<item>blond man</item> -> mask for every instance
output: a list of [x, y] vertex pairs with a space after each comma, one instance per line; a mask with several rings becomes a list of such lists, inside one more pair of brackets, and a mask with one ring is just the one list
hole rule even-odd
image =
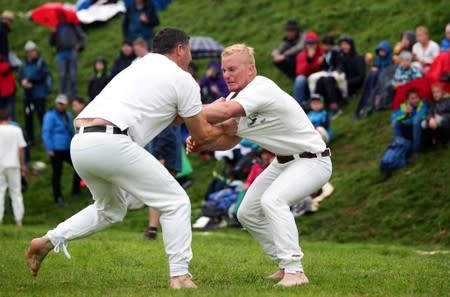
[[238, 212], [238, 219], [260, 244], [265, 252], [278, 266], [278, 270], [267, 278], [280, 280], [278, 284], [282, 286], [294, 286], [308, 283], [301, 261], [303, 254], [299, 245], [298, 232], [294, 218], [288, 207], [321, 188], [330, 178], [332, 168], [329, 150], [303, 110], [292, 97], [281, 89], [270, 79], [257, 75], [253, 49], [243, 44], [236, 44], [225, 49], [222, 54], [222, 67], [224, 78], [232, 95], [228, 98], [203, 107], [203, 111], [210, 123], [218, 123], [234, 118], [239, 122], [236, 135], [221, 137], [210, 145], [200, 145], [190, 137], [187, 141], [187, 149], [189, 153], [206, 149], [223, 150], [228, 149], [239, 143], [241, 138], [245, 138], [276, 154], [276, 158], [254, 182], [248, 190]]

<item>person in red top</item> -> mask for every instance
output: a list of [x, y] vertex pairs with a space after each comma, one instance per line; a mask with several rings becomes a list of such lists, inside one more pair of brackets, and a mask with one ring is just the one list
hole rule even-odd
[[297, 54], [296, 61], [296, 78], [294, 84], [294, 92], [293, 96], [297, 101], [304, 109], [309, 107], [310, 92], [309, 91], [307, 78], [313, 73], [317, 72], [321, 70], [321, 65], [323, 61], [323, 50], [320, 44], [320, 37], [314, 32], [308, 32], [305, 36], [305, 47], [303, 51]]

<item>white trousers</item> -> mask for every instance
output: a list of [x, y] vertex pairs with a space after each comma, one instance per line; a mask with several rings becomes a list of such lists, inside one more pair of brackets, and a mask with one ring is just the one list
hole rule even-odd
[[260, 244], [265, 252], [279, 267], [289, 273], [293, 273], [304, 270], [301, 263], [303, 255], [299, 245], [298, 231], [294, 217], [290, 210], [290, 206], [321, 188], [330, 179], [332, 168], [330, 157], [326, 157], [307, 159], [296, 156], [294, 160], [281, 165], [276, 159], [257, 177], [248, 190], [238, 211], [238, 220], [254, 237]]
[[23, 198], [21, 190], [21, 174], [19, 168], [4, 168], [0, 170], [0, 224], [3, 220], [4, 215], [5, 195], [7, 187], [11, 198], [13, 211], [14, 215], [15, 221], [22, 221], [24, 214], [24, 209]]
[[308, 86], [311, 94], [314, 94], [316, 91], [316, 85], [319, 78], [326, 76], [330, 76], [334, 77], [337, 83], [337, 85], [341, 92], [343, 97], [347, 97], [348, 93], [348, 88], [345, 73], [341, 73], [337, 71], [329, 72], [324, 71], [320, 71], [312, 74], [308, 77]]
[[66, 246], [66, 241], [84, 237], [99, 231], [117, 222], [122, 221], [127, 211], [126, 201], [122, 194], [121, 188], [146, 204], [160, 211], [161, 215], [160, 220], [165, 248], [169, 262], [170, 276], [184, 275], [188, 273], [188, 264], [192, 257], [191, 242], [192, 237], [190, 220], [191, 208], [189, 199], [185, 191], [163, 166], [163, 165], [144, 149], [133, 142], [128, 136], [124, 135], [101, 133], [76, 134], [71, 143], [71, 155], [75, 169], [87, 185], [93, 195], [94, 203], [60, 224], [46, 234], [55, 247], [57, 253], [61, 247], [69, 258]]

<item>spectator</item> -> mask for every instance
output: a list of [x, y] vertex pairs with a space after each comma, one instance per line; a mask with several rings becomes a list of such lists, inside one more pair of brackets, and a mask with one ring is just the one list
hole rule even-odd
[[409, 161], [414, 161], [418, 158], [421, 147], [422, 133], [421, 122], [426, 118], [428, 110], [428, 106], [427, 102], [421, 99], [418, 94], [417, 90], [411, 88], [407, 93], [407, 101], [401, 105], [399, 109], [392, 114], [391, 118], [394, 137], [402, 137], [412, 141], [412, 154]]
[[320, 39], [318, 35], [314, 32], [308, 32], [305, 36], [305, 47], [303, 51], [297, 54], [296, 61], [296, 77], [294, 83], [294, 92], [293, 96], [300, 105], [304, 108], [308, 108], [309, 106], [310, 94], [308, 84], [308, 77], [312, 74], [321, 70], [321, 65], [324, 59], [323, 56], [323, 51], [320, 45]]
[[440, 140], [444, 147], [448, 147], [450, 138], [450, 96], [444, 93], [444, 89], [441, 83], [432, 85], [432, 93], [433, 101], [431, 105], [429, 110], [427, 119], [422, 123], [422, 127], [430, 130], [433, 143], [437, 142], [437, 140]]
[[220, 62], [215, 61], [211, 61], [208, 65], [207, 71], [205, 76], [201, 79], [199, 84], [200, 86], [202, 97], [202, 103], [207, 104], [211, 103], [217, 99], [221, 97], [225, 97], [229, 94], [228, 88], [224, 80], [222, 75], [221, 66]]
[[285, 26], [285, 35], [280, 45], [272, 53], [273, 64], [278, 68], [291, 79], [294, 80], [296, 76], [295, 72], [296, 62], [296, 57], [299, 52], [303, 50], [304, 46], [303, 33], [297, 21], [293, 20], [289, 20]]
[[407, 30], [409, 31], [404, 31], [401, 35], [401, 40], [395, 44], [394, 49], [394, 63], [397, 64], [399, 63], [399, 56], [402, 51], [407, 51], [412, 52], [413, 45], [416, 43], [416, 38], [415, 33], [416, 32], [412, 31]]
[[[166, 128], [151, 141], [145, 148], [150, 153], [164, 165], [171, 175], [175, 177], [177, 173], [181, 171], [182, 167], [181, 148], [182, 147], [180, 126], [175, 126], [173, 125]], [[148, 228], [144, 232], [144, 239], [153, 240], [157, 239], [157, 232], [160, 218], [160, 214], [155, 208], [149, 208], [149, 215]]]
[[416, 37], [417, 41], [414, 45], [412, 50], [414, 59], [417, 63], [416, 63], [422, 73], [426, 73], [434, 60], [440, 52], [439, 45], [435, 42], [429, 39], [429, 34], [427, 28], [423, 26], [419, 26], [416, 30]]
[[440, 50], [443, 52], [449, 52], [450, 48], [450, 23], [448, 23], [445, 29], [445, 36], [442, 40], [440, 44]]
[[364, 59], [357, 51], [354, 42], [353, 38], [349, 35], [343, 35], [339, 40], [339, 46], [341, 50], [341, 56], [340, 58], [342, 70], [345, 74], [346, 79], [348, 88], [348, 96], [354, 95], [357, 91], [362, 85], [364, 81], [365, 75], [365, 64]]
[[153, 28], [159, 25], [159, 19], [155, 9], [153, 5], [152, 1], [144, 0], [135, 0], [133, 4], [128, 7], [123, 21], [122, 27], [124, 38], [133, 42], [139, 37], [145, 40], [149, 49], [152, 49], [153, 32]]
[[88, 88], [88, 93], [89, 99], [90, 101], [94, 99], [101, 91], [107, 84], [109, 81], [109, 77], [107, 74], [107, 63], [105, 58], [100, 56], [98, 57], [97, 57], [93, 67], [94, 71], [93, 76], [89, 79]]
[[46, 62], [39, 52], [36, 44], [32, 41], [27, 41], [24, 48], [26, 55], [25, 62], [20, 70], [19, 79], [21, 85], [24, 89], [25, 128], [30, 145], [35, 143], [34, 114], [36, 111], [40, 126], [42, 126], [44, 115], [46, 111], [46, 105], [47, 97], [50, 91], [47, 80], [50, 75], [50, 71]]
[[[79, 25], [68, 23], [63, 13], [59, 13], [58, 16], [58, 23], [57, 27], [51, 30], [50, 45], [56, 47], [56, 57], [58, 72], [60, 80], [60, 85], [59, 92], [65, 94], [71, 98], [75, 97], [77, 94], [77, 75], [78, 53], [84, 46], [85, 40], [85, 34]], [[71, 80], [68, 88], [68, 84], [67, 80]]]
[[136, 58], [134, 61], [139, 59], [143, 57], [150, 52], [147, 44], [145, 40], [141, 38], [137, 38], [134, 42], [133, 40], [133, 50], [136, 56]]
[[310, 110], [307, 114], [308, 118], [309, 118], [313, 125], [320, 134], [325, 143], [329, 144], [331, 137], [331, 133], [329, 117], [324, 104], [324, 97], [318, 94], [313, 94], [311, 97]]
[[8, 109], [9, 114], [11, 115], [12, 119], [15, 119], [15, 102], [16, 84], [16, 80], [12, 65], [9, 61], [7, 56], [0, 55], [0, 109]]
[[419, 79], [422, 75], [419, 69], [414, 65], [412, 65], [412, 55], [410, 52], [404, 51], [400, 54], [400, 62], [395, 71], [394, 76], [392, 80], [392, 85], [394, 90], [403, 85], [413, 80]]
[[0, 56], [7, 57], [9, 56], [9, 43], [8, 34], [10, 30], [12, 24], [14, 20], [14, 14], [10, 11], [8, 10], [4, 10], [1, 16], [0, 23]]
[[3, 108], [0, 112], [0, 224], [3, 224], [5, 197], [7, 187], [11, 198], [15, 221], [17, 226], [22, 227], [23, 225], [24, 206], [21, 185], [21, 173], [25, 173], [27, 169], [25, 163], [25, 151], [26, 143], [22, 133], [21, 129], [9, 123], [10, 119], [8, 110]]
[[128, 67], [136, 58], [136, 55], [134, 54], [132, 42], [126, 40], [122, 42], [121, 51], [119, 57], [116, 58], [112, 66], [110, 75], [110, 79], [111, 79], [124, 69]]
[[79, 97], [78, 96], [72, 99], [72, 109], [75, 113], [77, 116], [86, 106], [86, 101], [83, 99], [85, 98]]
[[[63, 94], [59, 94], [55, 101], [56, 105], [45, 114], [42, 129], [42, 136], [44, 144], [52, 165], [52, 183], [55, 205], [64, 205], [65, 203], [61, 189], [61, 181], [63, 162], [68, 162], [72, 167], [72, 163], [70, 155], [70, 143], [73, 136], [73, 131], [72, 114], [67, 111], [68, 101], [67, 97]], [[75, 171], [73, 178], [72, 195], [78, 195], [80, 191], [80, 179]]]

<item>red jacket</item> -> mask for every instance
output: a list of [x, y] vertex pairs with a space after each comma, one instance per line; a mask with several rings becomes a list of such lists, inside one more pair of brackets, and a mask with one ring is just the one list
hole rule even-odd
[[317, 72], [321, 70], [321, 66], [319, 60], [323, 55], [323, 50], [320, 45], [320, 39], [318, 35], [314, 32], [308, 32], [305, 36], [305, 44], [309, 40], [315, 40], [317, 45], [317, 50], [312, 58], [308, 58], [307, 53], [306, 44], [304, 50], [297, 54], [296, 59], [296, 75], [302, 75], [308, 77], [311, 73]]
[[14, 95], [16, 91], [16, 81], [15, 76], [11, 68], [11, 65], [9, 61], [0, 58], [0, 98], [4, 97], [8, 97]]

